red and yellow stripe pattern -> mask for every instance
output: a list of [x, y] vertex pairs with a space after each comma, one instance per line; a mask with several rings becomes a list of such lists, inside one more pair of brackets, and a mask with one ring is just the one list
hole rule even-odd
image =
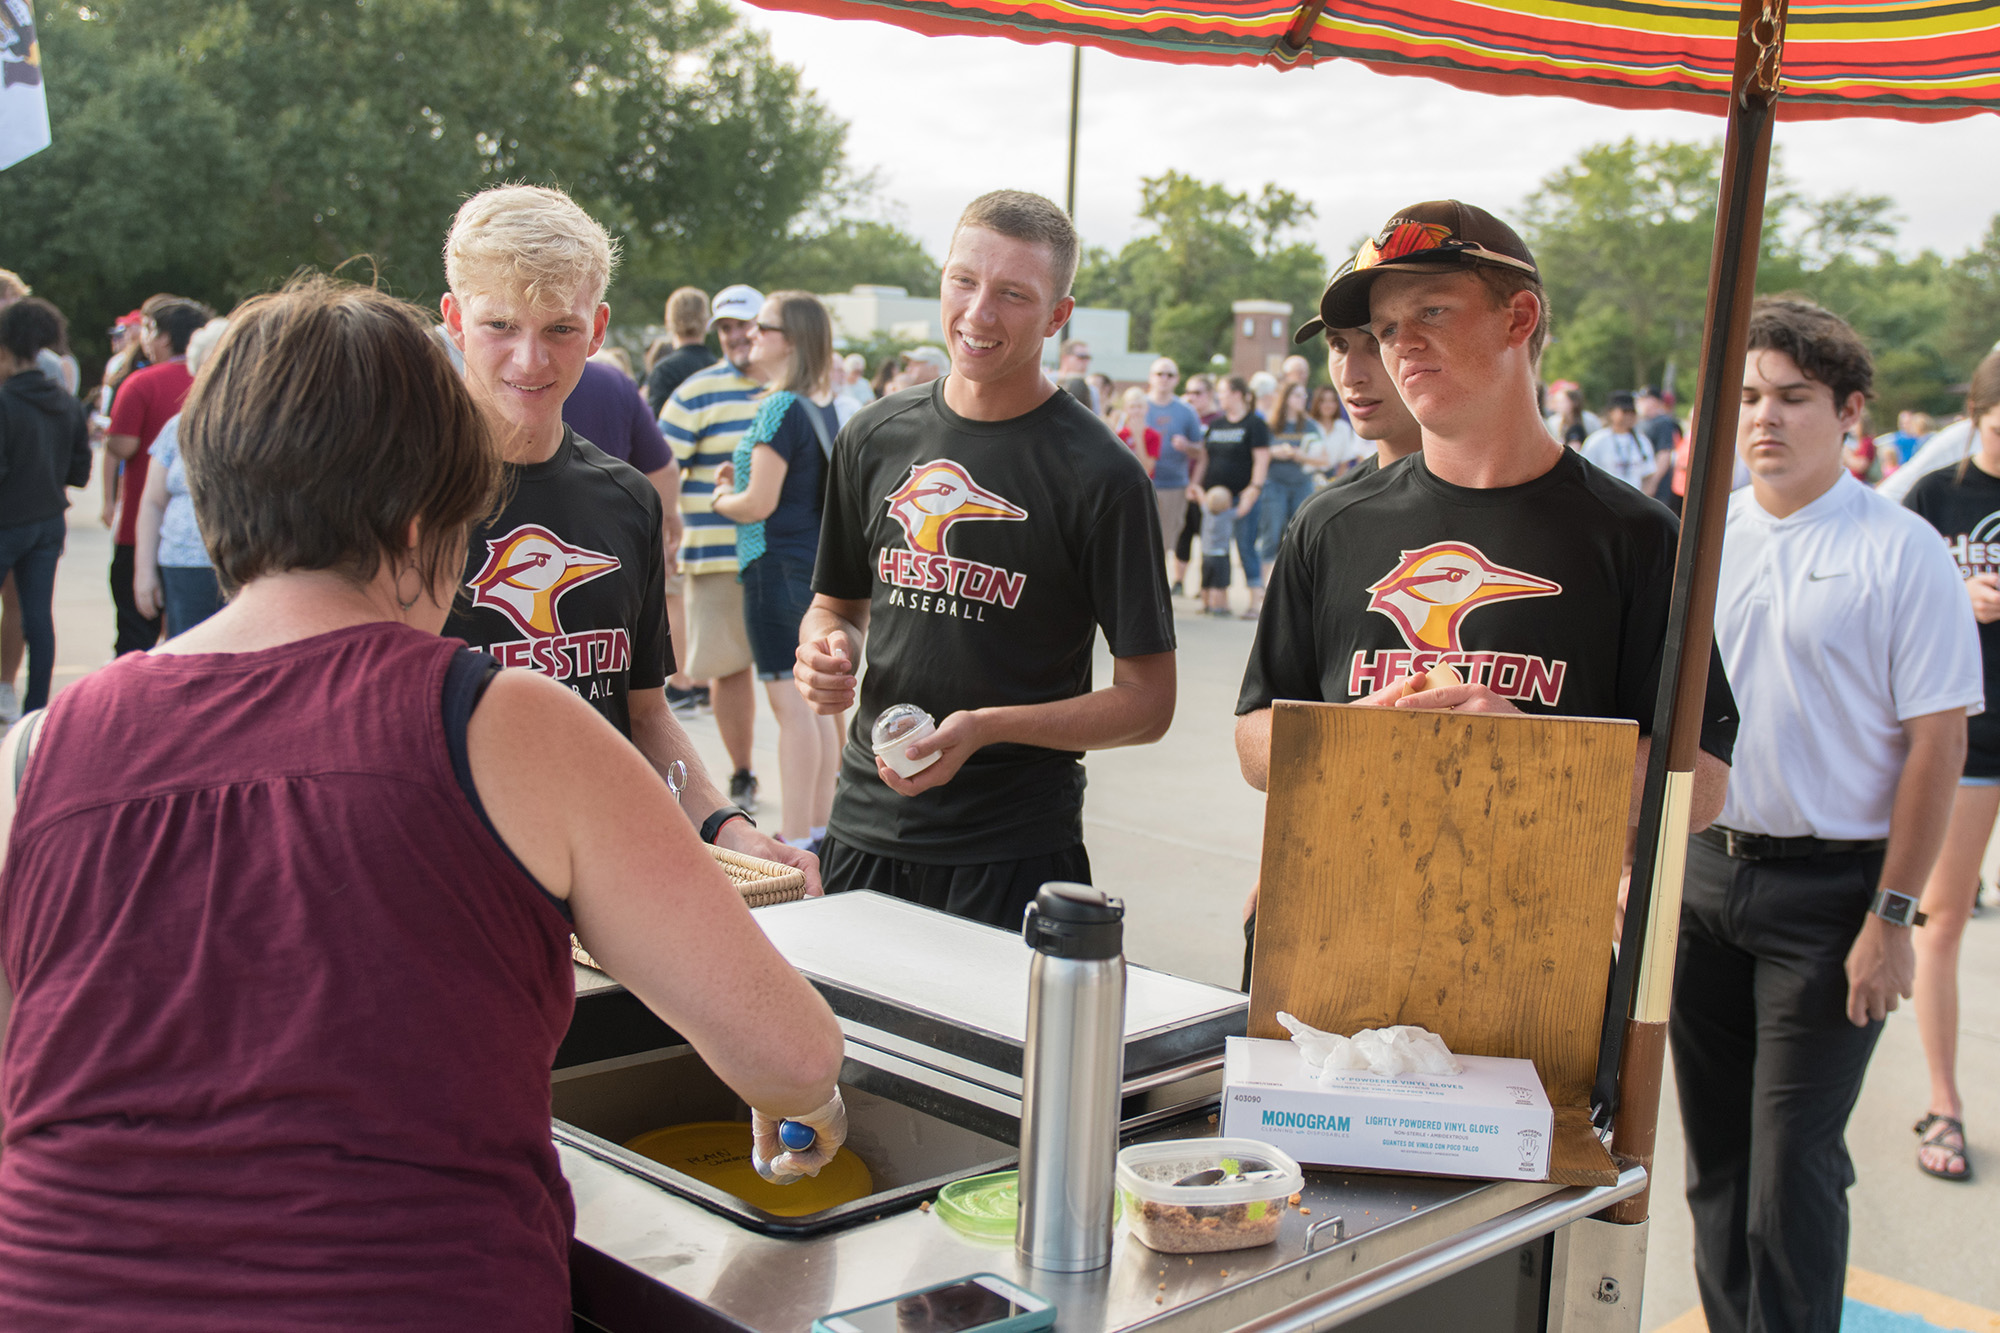
[[[1717, 114], [1727, 96], [1734, 59], [1737, 4], [1713, 0], [1329, 0], [1312, 25], [1304, 50], [1294, 54], [1283, 38], [1303, 9], [1259, 0], [1173, 0], [1169, 3], [1063, 0], [752, 0], [765, 7], [887, 22], [932, 35], [1002, 35], [1026, 42], [1066, 42], [1174, 63], [1271, 64], [1283, 69], [1344, 57], [1389, 74], [1419, 75], [1487, 93], [1555, 95], [1623, 108], [1670, 108]], [[1794, 119], [1862, 115], [1926, 121], [2000, 110], [2000, 0], [1791, 0], [1788, 7], [1779, 116]]]

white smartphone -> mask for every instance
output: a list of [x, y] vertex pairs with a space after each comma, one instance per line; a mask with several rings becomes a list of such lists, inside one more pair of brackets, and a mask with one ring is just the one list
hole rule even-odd
[[813, 1323], [813, 1333], [975, 1333], [1020, 1333], [1052, 1327], [1057, 1313], [1052, 1302], [993, 1274], [975, 1274], [959, 1280], [895, 1297], [878, 1303], [822, 1317]]

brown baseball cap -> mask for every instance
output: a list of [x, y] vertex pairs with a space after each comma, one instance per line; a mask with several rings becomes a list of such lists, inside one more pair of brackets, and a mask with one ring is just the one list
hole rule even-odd
[[1319, 315], [1299, 328], [1293, 342], [1304, 343], [1328, 328], [1364, 328], [1370, 323], [1369, 291], [1376, 276], [1385, 268], [1466, 267], [1482, 264], [1509, 268], [1539, 277], [1532, 253], [1513, 229], [1485, 210], [1454, 199], [1418, 203], [1399, 210], [1330, 280], [1319, 302]]

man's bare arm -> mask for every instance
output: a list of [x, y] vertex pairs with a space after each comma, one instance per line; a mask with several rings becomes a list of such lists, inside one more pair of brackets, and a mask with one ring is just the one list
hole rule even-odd
[[[1967, 748], [1965, 710], [1960, 707], [1905, 720], [1901, 725], [1909, 747], [1892, 806], [1889, 836], [1878, 886], [1919, 897], [1942, 846]], [[1846, 1016], [1857, 1027], [1882, 1019], [1912, 993], [1915, 967], [1912, 927], [1893, 925], [1871, 912], [1866, 915], [1845, 963], [1850, 988]]]
[[794, 670], [795, 684], [804, 698], [820, 715], [837, 715], [856, 703], [856, 681], [859, 664], [862, 660], [869, 620], [869, 602], [864, 599], [840, 599], [818, 594], [802, 620]]
[[1256, 790], [1265, 791], [1268, 787], [1272, 718], [1272, 709], [1267, 706], [1238, 717], [1235, 729], [1235, 743], [1241, 771], [1245, 781]]
[[[677, 759], [686, 766], [687, 782], [679, 800], [682, 810], [697, 832], [712, 813], [731, 803], [723, 792], [714, 785], [692, 741], [670, 710], [662, 687], [630, 691], [629, 706], [632, 743], [670, 786], [669, 771]], [[807, 896], [817, 896], [822, 892], [816, 856], [767, 837], [744, 819], [731, 819], [715, 832], [715, 843], [742, 853], [793, 866], [807, 874]]]
[[663, 510], [663, 536], [669, 575], [678, 567], [678, 554], [684, 538], [684, 524], [679, 508], [682, 475], [680, 467], [670, 454], [668, 463], [663, 467], [645, 475], [661, 499]]

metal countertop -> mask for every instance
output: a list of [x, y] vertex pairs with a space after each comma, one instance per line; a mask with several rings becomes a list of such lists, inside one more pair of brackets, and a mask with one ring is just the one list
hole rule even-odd
[[[1644, 1170], [1628, 1168], [1615, 1186], [1587, 1189], [1543, 1183], [1466, 1181], [1311, 1170], [1300, 1207], [1287, 1215], [1276, 1243], [1255, 1249], [1196, 1256], [1157, 1255], [1120, 1229], [1109, 1269], [1080, 1276], [1053, 1275], [1019, 1266], [1010, 1243], [969, 1241], [928, 1211], [908, 1211], [823, 1237], [791, 1241], [757, 1235], [581, 1152], [561, 1146], [561, 1162], [576, 1197], [576, 1239], [758, 1333], [806, 1333], [815, 1317], [985, 1270], [1007, 1277], [1056, 1301], [1066, 1333], [1102, 1333], [1141, 1326], [1190, 1333], [1255, 1326], [1270, 1331], [1327, 1327], [1593, 1213], [1644, 1188]], [[1322, 1232], [1317, 1253], [1306, 1254], [1307, 1228], [1337, 1216], [1344, 1221], [1344, 1240]]]

